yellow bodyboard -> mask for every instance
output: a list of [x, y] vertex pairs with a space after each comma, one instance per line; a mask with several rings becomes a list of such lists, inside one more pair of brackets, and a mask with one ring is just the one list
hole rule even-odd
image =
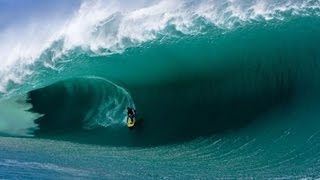
[[130, 128], [134, 127], [135, 123], [135, 119], [133, 118], [134, 119], [130, 118], [129, 118], [127, 122], [127, 127]]

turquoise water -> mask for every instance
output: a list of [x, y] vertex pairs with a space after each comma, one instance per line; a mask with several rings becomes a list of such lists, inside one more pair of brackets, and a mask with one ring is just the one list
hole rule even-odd
[[[53, 41], [34, 58], [11, 69], [9, 78], [0, 78], [2, 92], [0, 103], [0, 131], [1, 135], [0, 172], [3, 179], [36, 178], [52, 179], [56, 178], [155, 179], [270, 178], [292, 179], [305, 178], [319, 178], [319, 168], [320, 128], [319, 124], [320, 34], [319, 1], [261, 2], [242, 1], [237, 3], [221, 1], [162, 1], [155, 5], [126, 12], [116, 12], [101, 19], [90, 29], [90, 33], [79, 36], [67, 32]], [[126, 128], [126, 110], [128, 106], [136, 108], [141, 119], [139, 126], [131, 131]], [[80, 19], [85, 30], [85, 16], [76, 16], [75, 21]], [[84, 3], [79, 15], [92, 7]], [[73, 29], [72, 20], [67, 29]], [[219, 17], [215, 12], [224, 12]]]

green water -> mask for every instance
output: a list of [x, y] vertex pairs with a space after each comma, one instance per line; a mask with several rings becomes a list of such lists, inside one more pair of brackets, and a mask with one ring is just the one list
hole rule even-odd
[[[27, 112], [33, 114], [42, 114], [33, 121], [39, 128], [28, 133], [34, 137], [1, 137], [0, 170], [11, 172], [21, 171], [26, 173], [7, 174], [2, 178], [29, 178], [36, 174], [40, 177], [111, 179], [199, 179], [224, 178], [281, 178], [285, 179], [312, 178], [319, 178], [320, 156], [319, 115], [320, 45], [320, 18], [313, 14], [307, 16], [289, 16], [283, 20], [255, 21], [229, 29], [224, 30], [205, 24], [201, 34], [188, 35], [173, 31], [174, 36], [160, 34], [155, 40], [125, 49], [123, 52], [110, 55], [98, 55], [92, 52], [77, 48], [61, 56], [59, 60], [52, 62], [55, 69], [44, 68], [41, 60], [31, 66], [36, 73], [26, 79], [26, 83], [9, 85], [9, 93], [2, 98], [8, 101], [14, 97], [27, 97], [24, 103], [31, 105]], [[135, 106], [143, 123], [130, 132], [125, 125], [125, 110], [127, 106]], [[59, 41], [41, 55], [40, 59], [50, 59], [53, 51], [61, 46]], [[8, 136], [7, 130], [2, 132]]]

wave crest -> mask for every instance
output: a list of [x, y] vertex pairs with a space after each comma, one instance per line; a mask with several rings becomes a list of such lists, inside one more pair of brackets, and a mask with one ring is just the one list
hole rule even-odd
[[[69, 18], [57, 24], [56, 27], [43, 28], [43, 23], [21, 32], [19, 43], [14, 43], [8, 48], [0, 48], [5, 50], [0, 53], [5, 63], [0, 68], [0, 92], [6, 92], [9, 84], [21, 84], [24, 78], [33, 75], [32, 67], [36, 62], [40, 62], [44, 67], [55, 68], [55, 61], [58, 61], [72, 50], [78, 48], [93, 55], [103, 56], [117, 53], [121, 53], [128, 48], [138, 46], [143, 43], [163, 37], [175, 36], [180, 33], [186, 35], [196, 35], [200, 33], [206, 33], [208, 27], [222, 29], [222, 31], [229, 30], [249, 23], [258, 21], [281, 20], [295, 16], [308, 16], [320, 14], [320, 2], [316, 0], [298, 1], [284, 1], [262, 0], [249, 2], [240, 0], [172, 0], [154, 1], [151, 3], [130, 3], [127, 5], [120, 1], [112, 1], [107, 3], [100, 0], [94, 1], [84, 1], [78, 10]], [[14, 38], [17, 34], [9, 34], [6, 40], [11, 42], [10, 38]], [[33, 34], [41, 35], [36, 39]], [[5, 47], [7, 42], [2, 42]], [[29, 23], [36, 24], [34, 21]]]

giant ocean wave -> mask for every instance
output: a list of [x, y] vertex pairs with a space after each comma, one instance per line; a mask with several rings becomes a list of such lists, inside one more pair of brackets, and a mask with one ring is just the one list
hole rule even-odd
[[[76, 142], [123, 146], [143, 146], [160, 145], [190, 141], [189, 146], [198, 146], [206, 151], [215, 150], [208, 156], [224, 159], [227, 155], [245, 160], [253, 156], [257, 157], [250, 169], [263, 170], [271, 166], [285, 167], [286, 163], [298, 162], [300, 166], [292, 166], [291, 170], [298, 168], [302, 174], [315, 174], [318, 169], [319, 124], [318, 120], [320, 67], [320, 2], [316, 0], [300, 1], [235, 1], [214, 0], [188, 1], [178, 0], [174, 1], [156, 1], [131, 7], [125, 6], [120, 2], [84, 1], [77, 12], [56, 31], [45, 38], [45, 43], [37, 44], [32, 50], [26, 45], [21, 44], [12, 51], [4, 53], [5, 63], [0, 68], [1, 109], [9, 108], [14, 110], [11, 115], [6, 110], [0, 114], [0, 133], [6, 135], [61, 139]], [[144, 123], [132, 132], [125, 127], [125, 111], [128, 106], [136, 107]], [[264, 159], [270, 157], [268, 161], [259, 164], [258, 159]]]

